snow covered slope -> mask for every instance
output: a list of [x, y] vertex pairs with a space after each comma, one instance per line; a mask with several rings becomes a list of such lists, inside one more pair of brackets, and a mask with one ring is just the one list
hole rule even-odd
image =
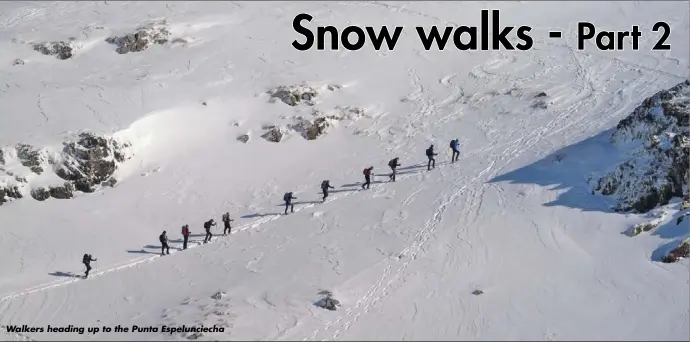
[[[3, 153], [0, 183], [6, 197], [0, 208], [0, 337], [9, 340], [250, 339], [254, 340], [407, 339], [586, 339], [687, 340], [690, 336], [688, 261], [661, 264], [656, 256], [687, 233], [687, 227], [668, 224], [680, 205], [675, 199], [659, 210], [667, 212], [657, 231], [630, 238], [621, 233], [650, 218], [611, 211], [616, 198], [593, 194], [587, 177], [614, 168], [624, 157], [608, 140], [611, 130], [646, 98], [688, 79], [689, 17], [686, 2], [435, 2], [104, 2], [0, 2], [0, 143]], [[478, 25], [483, 8], [500, 9], [502, 25], [530, 25], [535, 43], [531, 51], [424, 51], [413, 26]], [[315, 16], [310, 26], [406, 26], [394, 51], [366, 46], [358, 51], [298, 51], [289, 44], [301, 37], [292, 30], [292, 18], [302, 12]], [[622, 30], [638, 24], [644, 32], [638, 51], [601, 52], [588, 45], [585, 51], [575, 50], [576, 21], [591, 21], [601, 29]], [[7, 326], [36, 327], [156, 327], [159, 332], [9, 332]], [[202, 245], [204, 221], [228, 211], [234, 219], [232, 234]], [[650, 29], [659, 20], [671, 24], [670, 51], [650, 51], [657, 38]], [[161, 326], [222, 326], [222, 333], [162, 333]], [[98, 260], [88, 280], [80, 280], [82, 254], [91, 252]], [[161, 257], [158, 236], [165, 229], [170, 237], [173, 255]], [[372, 189], [360, 191], [363, 167], [375, 166]], [[182, 224], [191, 225], [191, 249], [179, 252]], [[435, 170], [427, 171], [424, 150], [433, 143], [438, 154]], [[283, 216], [282, 195], [295, 192], [295, 214]], [[325, 289], [340, 303], [333, 312], [318, 307]], [[387, 161], [400, 156], [399, 179], [389, 184]], [[451, 165], [448, 144], [453, 137], [461, 140], [460, 160]], [[327, 178], [335, 188], [325, 203], [320, 203], [319, 184]], [[564, 31], [561, 41], [547, 37], [549, 28]]]

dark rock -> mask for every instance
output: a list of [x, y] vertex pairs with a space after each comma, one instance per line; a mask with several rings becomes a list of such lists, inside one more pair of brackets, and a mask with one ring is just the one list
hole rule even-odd
[[0, 186], [0, 206], [5, 203], [8, 202], [8, 198], [11, 199], [20, 199], [23, 197], [20, 190], [18, 186]]
[[325, 117], [316, 118], [313, 122], [309, 120], [300, 119], [298, 123], [290, 126], [290, 128], [300, 133], [305, 139], [310, 140], [314, 140], [316, 139], [325, 133], [330, 125]]
[[26, 63], [23, 60], [19, 59], [15, 59], [12, 63], [12, 65], [23, 65]]
[[38, 187], [40, 188], [32, 189], [30, 193], [32, 197], [36, 200], [40, 201], [44, 201], [50, 197], [50, 195], [49, 191], [42, 187]]
[[17, 176], [15, 176], [15, 180], [18, 182], [23, 183], [27, 183], [27, 179], [23, 177]]
[[660, 205], [666, 205], [675, 197], [684, 196], [683, 188], [687, 185], [690, 178], [690, 128], [689, 124], [690, 110], [690, 81], [685, 81], [667, 90], [661, 91], [645, 100], [630, 115], [619, 122], [611, 138], [611, 142], [617, 145], [629, 155], [629, 159], [619, 164], [593, 184], [593, 190], [607, 196], [616, 196], [618, 203], [614, 209], [618, 211], [635, 211], [644, 213]]
[[37, 174], [41, 174], [43, 172], [43, 168], [41, 166], [41, 155], [39, 151], [34, 149], [32, 146], [25, 144], [17, 144], [16, 147], [17, 155], [22, 165], [31, 169], [31, 171]]
[[0, 151], [0, 164], [4, 164], [5, 163], [4, 154], [3, 150], [1, 148]]
[[687, 258], [690, 254], [690, 237], [683, 240], [679, 245], [679, 246], [670, 251], [668, 255], [667, 255], [662, 258], [662, 262], [667, 263], [673, 263], [683, 258]]
[[116, 185], [117, 181], [115, 178], [111, 177], [106, 181], [102, 183], [101, 182], [101, 186], [115, 187], [114, 186]]
[[311, 102], [317, 95], [316, 90], [310, 87], [305, 85], [299, 86], [282, 86], [269, 90], [268, 93], [271, 97], [271, 101], [275, 101], [276, 98], [287, 104], [291, 106], [296, 106], [302, 101], [308, 105], [313, 105], [313, 102]]
[[475, 295], [480, 295], [484, 293], [482, 290], [476, 289], [478, 290], [475, 290], [471, 293]]
[[241, 135], [236, 139], [244, 143], [246, 143], [248, 142], [250, 138], [249, 134], [245, 134]]
[[265, 128], [263, 128], [269, 130], [261, 136], [263, 138], [268, 141], [273, 142], [279, 142], [283, 139], [285, 135], [284, 131], [280, 127], [272, 126], [265, 126]]
[[57, 166], [55, 172], [61, 178], [73, 182], [76, 189], [83, 192], [94, 192], [96, 186], [109, 180], [117, 168], [116, 162], [123, 162], [126, 158], [121, 146], [116, 141], [88, 133], [82, 133], [77, 141], [65, 143], [62, 152], [63, 162]]
[[325, 296], [325, 297], [316, 302], [314, 305], [318, 307], [332, 311], [338, 310], [337, 309], [337, 307], [340, 306], [340, 302], [332, 297], [332, 293], [328, 291], [321, 291], [320, 294]]
[[536, 98], [545, 97], [548, 95], [544, 92], [540, 92], [538, 93], [533, 97]]
[[137, 28], [136, 32], [118, 37], [110, 37], [106, 39], [106, 42], [116, 45], [117, 47], [116, 51], [120, 54], [125, 54], [131, 52], [139, 52], [147, 49], [150, 45], [155, 44], [161, 45], [167, 43], [170, 39], [170, 33], [166, 27], [165, 29], [165, 20], [161, 23], [155, 24], [150, 24]]
[[73, 187], [71, 183], [67, 182], [62, 186], [50, 186], [49, 189], [50, 196], [57, 199], [69, 199], [73, 197]]
[[71, 58], [73, 55], [73, 49], [70, 43], [61, 41], [52, 41], [54, 42], [33, 44], [33, 49], [45, 55], [55, 56], [59, 59], [64, 60]]

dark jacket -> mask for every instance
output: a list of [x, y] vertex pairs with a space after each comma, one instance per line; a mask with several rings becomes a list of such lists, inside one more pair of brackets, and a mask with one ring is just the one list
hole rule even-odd
[[88, 254], [85, 254], [83, 257], [83, 263], [88, 265], [90, 262], [91, 261], [98, 261], [94, 258], [92, 258], [92, 256]]
[[213, 223], [213, 220], [209, 220], [204, 223], [204, 228], [207, 230], [209, 230], [211, 227], [216, 225], [214, 221]]
[[433, 148], [434, 147], [429, 147], [426, 151], [426, 155], [429, 157], [432, 157], [438, 154], [434, 153]]
[[159, 236], [159, 240], [163, 245], [167, 244], [168, 240], [167, 235], [164, 233]]
[[398, 159], [400, 158], [395, 158], [390, 161], [389, 161], [388, 165], [392, 168], [396, 168], [397, 167], [401, 165], [398, 163]]
[[290, 203], [292, 199], [298, 199], [292, 195], [294, 193], [290, 192], [289, 192], [285, 194], [283, 199], [286, 203]]
[[331, 186], [330, 185], [329, 181], [326, 180], [321, 183], [321, 187], [324, 191], [328, 189], [329, 188], [335, 188]]

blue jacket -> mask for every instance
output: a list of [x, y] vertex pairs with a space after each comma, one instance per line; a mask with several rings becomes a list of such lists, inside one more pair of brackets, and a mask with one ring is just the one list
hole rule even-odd
[[450, 146], [452, 149], [456, 149], [457, 151], [458, 147], [458, 141], [456, 140], [452, 140], [450, 144]]

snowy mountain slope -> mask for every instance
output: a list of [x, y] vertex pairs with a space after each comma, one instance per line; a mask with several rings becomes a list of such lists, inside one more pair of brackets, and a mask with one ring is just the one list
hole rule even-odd
[[[206, 334], [199, 339], [688, 339], [688, 261], [666, 266], [649, 258], [667, 239], [653, 234], [629, 239], [620, 233], [645, 218], [608, 212], [609, 199], [591, 195], [585, 181], [591, 171], [611, 162], [603, 144], [573, 145], [612, 127], [639, 105], [640, 100], [687, 78], [688, 24], [687, 3], [489, 3], [500, 10], [506, 25], [527, 24], [534, 26], [535, 48], [528, 52], [493, 52], [423, 51], [411, 26], [477, 24], [483, 3], [342, 3], [119, 2], [59, 3], [9, 3], [0, 5], [2, 34], [0, 65], [5, 85], [1, 95], [0, 145], [58, 146], [83, 129], [132, 142], [132, 157], [118, 166], [115, 186], [66, 200], [15, 200], [0, 206], [0, 257], [0, 325], [47, 326], [226, 324], [224, 333]], [[291, 29], [291, 19], [302, 11], [315, 16], [314, 25], [406, 25], [395, 51], [297, 51], [288, 44], [298, 37]], [[662, 19], [672, 24], [671, 52], [651, 52], [652, 36], [641, 42], [641, 51], [602, 52], [574, 50], [574, 27], [561, 25], [583, 19], [619, 30], [635, 23], [647, 28]], [[316, 140], [305, 140], [296, 133], [277, 144], [259, 138], [263, 125], [290, 125], [290, 117], [330, 111], [339, 106], [363, 107], [370, 117], [341, 121]], [[156, 236], [164, 229], [177, 241], [181, 225], [188, 222], [194, 234], [202, 233], [201, 223], [228, 210], [235, 219], [234, 235], [161, 258]], [[128, 33], [146, 21], [165, 18], [172, 36], [188, 43], [153, 45], [142, 51], [119, 54], [103, 39]], [[314, 106], [271, 103], [266, 92], [276, 86], [306, 83], [318, 88], [331, 83], [343, 88], [321, 93]], [[143, 333], [29, 333], [0, 335], [8, 339], [178, 339], [190, 336]], [[61, 40], [76, 37], [74, 57], [64, 60], [41, 55], [23, 42]], [[83, 272], [79, 261], [85, 252], [98, 257], [92, 279], [82, 281], [68, 275]], [[331, 290], [342, 305], [334, 313], [314, 306], [321, 290]], [[363, 167], [375, 165], [376, 182], [369, 191], [357, 191]], [[386, 183], [386, 162], [397, 155], [403, 164], [397, 183]], [[280, 217], [282, 193], [296, 191], [296, 214]], [[461, 161], [449, 166], [447, 143], [456, 136], [461, 142]], [[438, 151], [437, 169], [427, 173], [423, 151], [432, 142]], [[319, 204], [318, 184], [326, 178], [336, 187], [327, 203]], [[565, 38], [561, 45], [545, 38], [544, 28], [562, 28]], [[548, 155], [567, 146], [564, 163], [551, 163]], [[526, 169], [526, 182], [513, 182], [515, 173]], [[249, 143], [237, 142], [236, 137], [251, 131]], [[218, 300], [210, 297], [220, 291], [226, 294]], [[19, 57], [25, 64], [11, 65]]]

